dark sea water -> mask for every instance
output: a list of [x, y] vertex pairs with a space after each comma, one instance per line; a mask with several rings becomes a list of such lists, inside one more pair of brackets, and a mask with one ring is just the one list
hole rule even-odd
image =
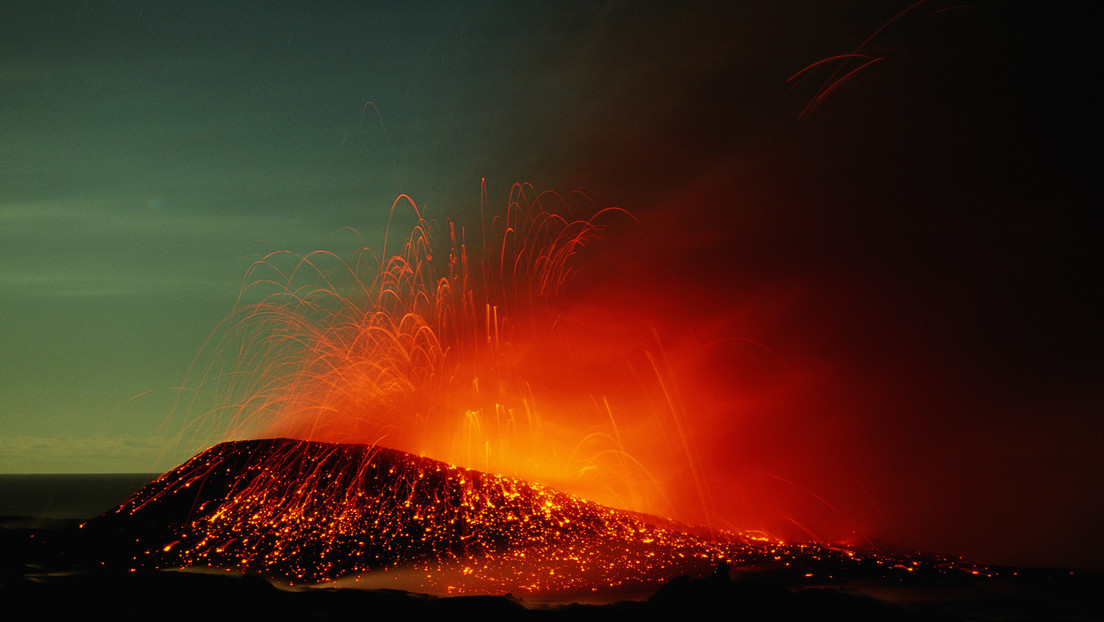
[[113, 508], [126, 499], [129, 495], [156, 478], [159, 474], [0, 474], [0, 518], [65, 519], [89, 519]]

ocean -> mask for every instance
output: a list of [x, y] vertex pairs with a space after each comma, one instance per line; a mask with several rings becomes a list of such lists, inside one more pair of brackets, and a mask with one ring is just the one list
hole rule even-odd
[[0, 474], [0, 519], [24, 518], [39, 519], [90, 519], [115, 507], [131, 494], [156, 478], [160, 474], [140, 473], [122, 473], [118, 474]]

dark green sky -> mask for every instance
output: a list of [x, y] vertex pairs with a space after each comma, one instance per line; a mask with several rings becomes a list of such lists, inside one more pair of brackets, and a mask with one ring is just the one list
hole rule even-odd
[[[656, 188], [673, 187], [710, 156], [693, 144], [713, 118], [745, 115], [732, 104], [762, 105], [743, 92], [780, 91], [784, 74], [805, 59], [759, 64], [775, 52], [772, 39], [820, 30], [812, 17], [781, 23], [787, 7], [721, 11], [721, 2], [686, 10], [676, 4], [560, 3], [190, 2], [8, 2], [0, 12], [0, 371], [0, 471], [162, 470], [212, 439], [198, 439], [162, 455], [183, 422], [167, 422], [194, 357], [219, 320], [226, 316], [251, 262], [273, 251], [349, 250], [356, 240], [341, 229], [353, 226], [371, 245], [379, 242], [387, 211], [398, 194], [407, 193], [433, 217], [460, 218], [478, 208], [480, 180], [486, 177], [489, 200], [503, 202], [516, 181], [560, 192], [591, 184], [610, 202], [624, 202]], [[740, 85], [698, 104], [717, 73]], [[861, 34], [882, 18], [876, 14], [851, 27]], [[692, 136], [671, 143], [689, 122]], [[849, 13], [829, 14], [847, 23]]]
[[481, 175], [501, 194], [513, 180], [542, 181], [541, 169], [553, 154], [568, 147], [550, 133], [571, 103], [570, 45], [599, 9], [552, 10], [503, 5], [332, 3], [18, 3], [6, 3], [0, 21], [0, 279], [1, 471], [155, 470], [170, 467], [185, 454], [159, 455], [181, 422], [164, 423], [190, 364], [216, 322], [227, 314], [250, 262], [275, 249], [303, 253], [334, 246], [343, 226], [354, 227], [371, 242], [377, 242], [388, 207], [401, 191], [441, 212], [477, 208]]
[[15, 0], [0, 4], [0, 472], [161, 471], [217, 439], [214, 426], [197, 432], [186, 423], [208, 406], [189, 367], [232, 305], [252, 262], [273, 251], [351, 250], [359, 242], [346, 226], [378, 246], [393, 199], [406, 192], [433, 218], [473, 219], [484, 177], [490, 206], [502, 204], [515, 181], [565, 193], [585, 186], [600, 203], [624, 206], [642, 220], [636, 241], [595, 269], [590, 293], [655, 315], [665, 341], [761, 342], [799, 373], [814, 407], [790, 418], [737, 416], [719, 454], [764, 456], [783, 475], [921, 546], [1009, 561], [1099, 564], [1100, 548], [1082, 545], [1104, 519], [1101, 374], [1099, 185], [1094, 161], [1079, 154], [1100, 149], [1100, 101], [1094, 90], [1100, 11], [1093, 3], [924, 2], [862, 48], [880, 60], [835, 89], [810, 118], [799, 119], [803, 107], [839, 75], [826, 68], [794, 83], [786, 79], [810, 63], [854, 50], [912, 0], [653, 2], [36, 2]]

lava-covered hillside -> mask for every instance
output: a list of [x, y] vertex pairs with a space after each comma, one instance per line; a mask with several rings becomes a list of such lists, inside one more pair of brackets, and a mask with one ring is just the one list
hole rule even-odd
[[649, 589], [682, 574], [706, 574], [720, 564], [741, 567], [768, 565], [807, 572], [811, 568], [826, 579], [846, 565], [850, 576], [869, 571], [907, 576], [951, 569], [962, 562], [901, 557], [895, 561], [875, 554], [809, 544], [793, 545], [744, 538], [736, 534], [696, 535], [669, 522], [614, 509], [520, 479], [479, 472], [376, 446], [273, 439], [229, 442], [212, 447], [138, 491], [115, 510], [84, 525], [84, 532], [111, 547], [111, 558], [136, 568], [207, 567], [248, 572], [293, 583], [318, 583], [346, 577], [387, 577], [397, 587], [422, 592], [547, 594]]

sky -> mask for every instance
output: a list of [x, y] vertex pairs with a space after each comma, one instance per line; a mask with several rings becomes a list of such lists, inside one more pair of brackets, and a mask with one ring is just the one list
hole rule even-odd
[[[154, 472], [166, 470], [219, 438], [187, 424], [205, 398], [196, 376], [207, 341], [230, 311], [252, 263], [272, 252], [346, 251], [361, 243], [380, 244], [394, 198], [405, 192], [432, 218], [472, 219], [479, 211], [482, 180], [489, 205], [504, 203], [515, 181], [563, 193], [582, 187], [601, 204], [625, 207], [642, 223], [630, 239], [601, 254], [578, 303], [618, 315], [632, 308], [676, 359], [685, 354], [732, 397], [730, 417], [709, 420], [713, 443], [701, 451], [716, 468], [765, 469], [885, 539], [997, 561], [1099, 565], [1100, 545], [1085, 543], [1104, 520], [1101, 371], [1099, 190], [1090, 153], [1100, 145], [1099, 97], [1092, 93], [1099, 9], [1074, 3], [925, 2], [897, 17], [913, 2], [762, 2], [372, 3], [130, 2], [5, 2], [0, 22], [0, 472]], [[792, 439], [783, 449], [764, 438]]]

